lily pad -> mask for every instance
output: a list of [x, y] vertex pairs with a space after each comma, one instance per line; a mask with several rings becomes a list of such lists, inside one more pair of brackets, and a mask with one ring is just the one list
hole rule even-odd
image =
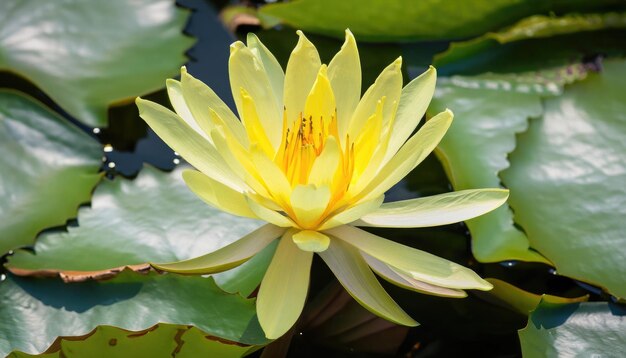
[[504, 184], [511, 189], [510, 205], [515, 210], [515, 221], [523, 227], [531, 245], [555, 265], [559, 274], [602, 286], [612, 294], [622, 298], [626, 297], [626, 288], [623, 280], [626, 275], [626, 239], [623, 233], [623, 221], [626, 216], [626, 133], [626, 106], [623, 95], [626, 90], [623, 80], [626, 76], [626, 60], [605, 61], [603, 72], [596, 74], [590, 74], [586, 80], [572, 85], [561, 96], [544, 100], [544, 117], [532, 121], [528, 131], [519, 137], [517, 147], [510, 157], [511, 167], [501, 174]]
[[469, 58], [483, 52], [489, 52], [499, 45], [524, 40], [537, 39], [573, 33], [586, 32], [626, 27], [626, 13], [603, 13], [599, 14], [571, 14], [560, 17], [539, 15], [530, 17], [522, 20], [512, 26], [498, 32], [490, 32], [468, 41], [452, 43], [448, 50], [435, 56], [434, 63], [437, 67], [447, 65], [454, 62], [465, 61]]
[[189, 13], [176, 7], [174, 0], [119, 0], [101, 1], [75, 0], [44, 2], [33, 0], [7, 0], [0, 3], [0, 69], [14, 72], [32, 81], [65, 110], [80, 121], [91, 126], [107, 126], [107, 108], [110, 104], [127, 100], [163, 87], [163, 78], [175, 76], [180, 66], [187, 60], [183, 53], [194, 43], [192, 39], [181, 34]]
[[211, 356], [229, 358], [240, 358], [252, 348], [246, 345], [222, 342], [193, 326], [166, 324], [157, 324], [147, 329], [140, 331], [131, 331], [111, 326], [99, 326], [92, 331], [82, 336], [76, 336], [58, 337], [50, 347], [42, 354], [31, 354], [20, 352], [14, 352], [7, 357], [13, 358], [32, 357], [60, 358], [67, 357], [155, 357], [176, 357], [181, 358], [186, 357]]
[[493, 1], [481, 0], [465, 1], [461, 0], [451, 1], [426, 0], [417, 2], [410, 0], [377, 1], [373, 0], [299, 0], [281, 3], [265, 5], [260, 10], [260, 21], [267, 21], [262, 16], [275, 17], [287, 24], [305, 31], [340, 37], [346, 28], [350, 28], [359, 40], [372, 41], [385, 41], [427, 39], [452, 39], [476, 36], [502, 27], [522, 18], [535, 14], [546, 14], [550, 12], [588, 11], [619, 3], [615, 0], [589, 1], [549, 2], [526, 0], [501, 0]]
[[527, 327], [519, 331], [519, 335], [523, 356], [532, 358], [547, 357], [623, 357], [624, 349], [623, 342], [626, 342], [626, 309], [622, 306], [609, 303], [599, 302], [564, 304], [549, 303], [544, 301], [539, 306], [531, 315]]
[[[166, 346], [166, 356], [170, 356], [178, 345], [176, 340], [188, 339], [204, 349], [204, 343], [187, 327], [193, 325], [213, 340], [246, 346], [262, 345], [268, 343], [257, 321], [253, 299], [246, 299], [238, 295], [225, 293], [216, 286], [212, 278], [152, 274], [142, 275], [127, 271], [111, 280], [67, 284], [57, 279], [40, 280], [9, 276], [0, 286], [0, 355], [4, 356], [13, 351], [20, 351], [32, 354], [40, 353], [48, 348], [58, 336], [85, 336], [98, 326], [107, 325], [118, 328], [97, 328], [90, 337], [77, 338], [87, 344], [60, 341], [60, 350], [78, 355], [96, 350], [114, 352], [118, 349], [140, 349], [156, 338], [163, 338], [158, 343], [161, 347]], [[127, 341], [134, 335], [119, 329], [139, 331], [135, 336], [144, 338], [131, 344]], [[161, 327], [156, 325], [164, 322], [178, 325]], [[181, 338], [174, 334], [174, 328], [183, 332]], [[113, 346], [107, 347], [112, 339], [116, 339]]]
[[[79, 227], [68, 227], [67, 232], [53, 232], [42, 234], [34, 248], [34, 254], [22, 249], [9, 258], [7, 266], [14, 273], [20, 275], [51, 276], [59, 275], [68, 281], [77, 281], [93, 278], [108, 278], [128, 266], [137, 270], [147, 269], [146, 262], [171, 262], [192, 258], [215, 250], [236, 240], [260, 226], [260, 221], [236, 217], [208, 206], [190, 191], [182, 180], [181, 173], [184, 168], [179, 167], [170, 173], [165, 173], [147, 165], [133, 181], [119, 177], [112, 181], [103, 182], [95, 191], [91, 207], [80, 209], [78, 217]], [[259, 284], [272, 256], [274, 245], [234, 271], [226, 272], [216, 276], [217, 283], [231, 292], [239, 292], [245, 296], [249, 295]]]
[[38, 233], [44, 229], [65, 224], [67, 220], [75, 217], [79, 205], [89, 201], [93, 189], [102, 176], [98, 172], [101, 163], [102, 149], [99, 143], [66, 120], [55, 114], [33, 99], [17, 92], [2, 90], [0, 94], [0, 174], [0, 256], [10, 250], [32, 244]]
[[[535, 94], [518, 92], [510, 81], [501, 81], [508, 85], [508, 91], [496, 86], [491, 89], [481, 87], [476, 79], [456, 77], [452, 81], [438, 85], [428, 113], [435, 113], [448, 107], [455, 113], [455, 120], [435, 152], [440, 159], [455, 190], [495, 187], [501, 186], [497, 173], [509, 166], [506, 155], [515, 148], [515, 134], [526, 130], [528, 118], [540, 116], [542, 112], [540, 97]], [[524, 234], [514, 226], [511, 210], [505, 205], [492, 212], [466, 222], [472, 236], [472, 252], [480, 262], [492, 262], [515, 259], [520, 260], [546, 262], [543, 257], [531, 249], [528, 241]], [[473, 85], [465, 86], [470, 80]], [[495, 84], [499, 82], [490, 81]]]

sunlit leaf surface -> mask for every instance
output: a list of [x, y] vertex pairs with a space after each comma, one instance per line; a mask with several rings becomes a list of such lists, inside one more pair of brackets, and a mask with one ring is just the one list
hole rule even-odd
[[[165, 173], [151, 167], [145, 167], [137, 178], [132, 181], [119, 177], [112, 181], [105, 181], [97, 188], [90, 208], [84, 208], [79, 211], [79, 227], [69, 227], [67, 232], [54, 232], [43, 234], [34, 249], [35, 255], [27, 251], [18, 251], [9, 260], [8, 266], [18, 274], [51, 275], [61, 272], [69, 280], [78, 280], [108, 275], [111, 268], [154, 262], [171, 262], [190, 258], [213, 251], [232, 242], [259, 227], [261, 223], [255, 220], [239, 218], [210, 207], [195, 196], [184, 184], [181, 177], [182, 167], [170, 173]], [[242, 275], [231, 272], [216, 276], [217, 283], [233, 292], [240, 291], [245, 297], [257, 287], [271, 258], [275, 246], [272, 246], [238, 269]]]
[[19, 93], [5, 90], [0, 93], [0, 256], [10, 250], [32, 244], [37, 234], [44, 229], [65, 224], [67, 220], [75, 217], [80, 204], [88, 202], [94, 187], [101, 177], [97, 172], [101, 164], [102, 149], [98, 143], [69, 122], [53, 113], [38, 102]]
[[[133, 356], [132, 352], [144, 352], [142, 348], [155, 349], [152, 345], [156, 343], [168, 353], [155, 356], [171, 356], [177, 346], [176, 331], [183, 328], [181, 339], [189, 339], [198, 349], [194, 354], [213, 348], [215, 342], [211, 342], [206, 347], [197, 335], [198, 331], [192, 330], [185, 331], [187, 325], [193, 325], [214, 340], [224, 340], [249, 345], [267, 344], [256, 317], [253, 300], [221, 291], [210, 278], [150, 274], [143, 275], [127, 271], [112, 280], [100, 282], [92, 281], [68, 284], [56, 279], [41, 280], [29, 278], [10, 277], [0, 284], [0, 354], [4, 356], [14, 350], [30, 353], [40, 353], [47, 349], [58, 336], [84, 336], [100, 325], [108, 325], [134, 331], [147, 330], [144, 339], [131, 342], [128, 337], [131, 333], [112, 328], [99, 328], [85, 345], [78, 342], [61, 342], [61, 350], [80, 356], [94, 356], [90, 352], [124, 352], [123, 356]], [[152, 326], [161, 322], [176, 324], [184, 326]], [[116, 344], [108, 347], [113, 339], [117, 339]], [[223, 349], [220, 344], [214, 349]]]
[[532, 358], [549, 357], [618, 357], [623, 356], [626, 337], [626, 309], [622, 306], [604, 302], [574, 303], [565, 305], [549, 303], [544, 301], [539, 306], [531, 315], [527, 327], [519, 331], [519, 334], [523, 356]]
[[517, 149], [510, 155], [511, 168], [501, 174], [503, 181], [511, 190], [510, 204], [515, 212], [515, 219], [524, 229], [532, 246], [555, 264], [558, 273], [601, 286], [616, 296], [625, 297], [626, 256], [623, 224], [626, 213], [626, 106], [624, 100], [626, 69], [626, 61], [606, 61], [600, 74], [589, 74], [588, 78], [565, 89], [564, 94], [560, 97], [546, 99], [544, 103], [545, 113], [541, 119], [531, 120], [529, 130], [518, 138]]
[[498, 32], [490, 32], [474, 39], [462, 42], [452, 43], [448, 50], [434, 57], [435, 66], [444, 66], [450, 63], [460, 61], [466, 61], [471, 57], [483, 52], [489, 52], [499, 45], [523, 40], [536, 39], [568, 34], [626, 27], [626, 13], [605, 13], [601, 14], [571, 14], [560, 17], [537, 15], [522, 20], [510, 27]]
[[107, 122], [107, 107], [111, 104], [162, 88], [164, 78], [175, 75], [180, 65], [186, 61], [184, 54], [194, 40], [181, 34], [189, 12], [177, 8], [173, 0], [120, 0], [98, 1], [77, 0], [42, 2], [34, 0], [7, 0], [0, 2], [0, 69], [13, 72], [33, 82], [70, 114], [79, 120], [91, 126], [105, 126]]
[[292, 26], [307, 31], [340, 37], [345, 28], [350, 28], [359, 40], [380, 41], [418, 39], [451, 39], [476, 36], [503, 26], [530, 15], [542, 13], [570, 11], [588, 11], [619, 2], [614, 0], [608, 0], [589, 2], [579, 0], [566, 2], [547, 2], [532, 0], [498, 0], [494, 1], [482, 0], [466, 1], [462, 0], [450, 1], [429, 0], [416, 2], [411, 0], [393, 0], [389, 1], [359, 0], [336, 1], [332, 0], [300, 0], [263, 6], [260, 11], [260, 15], [275, 17]]
[[[508, 166], [507, 154], [515, 148], [515, 136], [526, 129], [528, 118], [539, 116], [541, 112], [541, 103], [538, 95], [523, 93], [515, 90], [512, 81], [490, 81], [495, 88], [483, 87], [474, 79], [456, 77], [448, 83], [438, 86], [429, 111], [435, 113], [445, 107], [450, 108], [455, 114], [455, 120], [446, 135], [440, 143], [436, 152], [441, 160], [455, 190], [461, 190], [473, 188], [498, 187], [500, 183], [497, 173]], [[507, 206], [502, 206], [492, 212], [466, 222], [473, 237], [472, 251], [479, 261], [491, 262], [514, 259], [530, 261], [546, 261], [540, 255], [529, 249], [529, 243], [524, 234], [513, 225], [512, 213]], [[498, 84], [506, 83], [511, 90], [498, 90]], [[473, 85], [465, 86], [470, 80]]]

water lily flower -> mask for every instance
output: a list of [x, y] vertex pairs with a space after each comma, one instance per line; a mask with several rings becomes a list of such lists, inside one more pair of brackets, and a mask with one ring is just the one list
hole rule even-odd
[[180, 262], [152, 265], [160, 270], [185, 274], [210, 274], [230, 269], [243, 263], [275, 240], [280, 241], [258, 291], [257, 308], [259, 322], [268, 339], [280, 337], [294, 324], [301, 313], [306, 299], [313, 254], [319, 254], [346, 290], [369, 311], [398, 324], [412, 326], [418, 324], [401, 309], [385, 291], [373, 273], [396, 285], [422, 293], [448, 297], [466, 297], [465, 289], [489, 290], [492, 286], [468, 268], [428, 253], [390, 241], [358, 228], [363, 226], [394, 228], [424, 227], [449, 224], [473, 218], [495, 209], [506, 201], [509, 191], [501, 189], [467, 190], [383, 204], [384, 193], [416, 167], [437, 145], [451, 124], [453, 115], [449, 109], [431, 118], [412, 136], [430, 101], [435, 88], [436, 72], [432, 67], [402, 88], [401, 57], [386, 67], [361, 98], [360, 60], [354, 36], [347, 30], [344, 44], [328, 65], [322, 63], [314, 45], [298, 30], [299, 40], [284, 71], [276, 59], [254, 34], [248, 34], [247, 45], [239, 41], [231, 45], [229, 68], [230, 83], [239, 119], [208, 86], [191, 76], [183, 66], [180, 81], [167, 80], [167, 90], [175, 113], [158, 104], [138, 98], [136, 102], [141, 116], [164, 141], [198, 170], [187, 170], [182, 175], [189, 188], [208, 204], [234, 215], [264, 220], [267, 224], [229, 245], [200, 257]]

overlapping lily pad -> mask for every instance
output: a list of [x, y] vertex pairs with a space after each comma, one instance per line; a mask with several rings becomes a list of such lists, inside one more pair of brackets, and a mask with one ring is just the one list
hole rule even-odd
[[382, 41], [416, 39], [452, 39], [482, 35], [488, 31], [492, 31], [525, 17], [535, 14], [546, 14], [550, 12], [589, 11], [619, 2], [614, 0], [593, 1], [546, 2], [530, 0], [508, 0], [488, 1], [484, 0], [462, 1], [443, 1], [429, 0], [416, 2], [410, 0], [376, 1], [350, 0], [346, 1], [320, 0], [300, 0], [267, 5], [260, 9], [261, 15], [275, 17], [292, 26], [307, 31], [340, 37], [346, 28], [350, 28], [359, 39], [371, 41]]
[[[164, 349], [158, 356], [172, 356], [177, 348], [192, 349], [194, 354], [208, 350], [212, 353], [239, 351], [237, 345], [231, 350], [227, 345], [238, 344], [245, 347], [266, 344], [266, 340], [257, 320], [253, 300], [244, 298], [239, 295], [225, 293], [217, 287], [211, 278], [151, 274], [143, 275], [127, 271], [111, 280], [67, 284], [57, 279], [40, 280], [29, 278], [10, 277], [0, 284], [0, 355], [5, 355], [15, 350], [33, 354], [43, 352], [60, 336], [85, 336], [98, 326], [107, 325], [116, 327], [100, 327], [89, 337], [79, 337], [75, 340], [87, 339], [85, 343], [60, 340], [58, 348], [64, 353], [69, 352], [71, 356], [90, 356], [89, 352], [132, 353], [144, 352], [141, 347], [153, 350], [160, 347]], [[180, 347], [182, 340], [194, 347]], [[163, 322], [177, 326], [154, 326]], [[214, 341], [225, 341], [224, 344], [208, 341], [204, 337]], [[199, 330], [190, 330], [189, 325], [196, 326]], [[120, 329], [143, 332], [124, 332]], [[159, 345], [151, 347], [157, 340]]]
[[[474, 78], [471, 86], [463, 86], [471, 80], [458, 77], [451, 82], [438, 85], [435, 96], [430, 106], [429, 113], [435, 113], [448, 107], [455, 113], [455, 120], [435, 152], [441, 160], [455, 190], [494, 187], [501, 186], [497, 173], [508, 166], [507, 154], [515, 148], [515, 136], [526, 129], [528, 118], [541, 115], [541, 103], [537, 94], [519, 93], [510, 81], [501, 81], [509, 86], [509, 91], [499, 88], [496, 81], [491, 81], [495, 88], [482, 87]], [[511, 211], [507, 206], [503, 206], [481, 217], [466, 221], [473, 238], [472, 249], [474, 254], [479, 261], [490, 262], [515, 259], [529, 261], [546, 261], [542, 256], [529, 248], [529, 244], [524, 234], [514, 226]]]
[[12, 71], [32, 81], [65, 110], [80, 121], [92, 126], [105, 126], [107, 122], [107, 107], [111, 104], [153, 91], [163, 86], [163, 79], [175, 75], [180, 65], [186, 61], [184, 54], [194, 40], [181, 34], [189, 12], [176, 8], [174, 0], [120, 0], [98, 1], [77, 0], [42, 2], [35, 0], [6, 0], [0, 2], [0, 70]]
[[101, 163], [102, 149], [98, 143], [76, 127], [31, 98], [15, 92], [3, 90], [0, 94], [0, 243], [0, 256], [12, 249], [32, 244], [37, 234], [44, 229], [65, 224], [67, 220], [75, 217], [79, 205], [89, 201], [93, 189], [101, 177], [98, 173]]
[[208, 357], [239, 358], [252, 348], [245, 345], [224, 342], [213, 336], [207, 334], [193, 326], [165, 324], [158, 324], [145, 330], [139, 331], [130, 331], [111, 326], [99, 326], [85, 335], [81, 336], [60, 337], [42, 354], [31, 354], [20, 352], [14, 352], [8, 356], [12, 358], [25, 357], [67, 358], [74, 357], [175, 357], [179, 358], [203, 356]]
[[531, 315], [527, 327], [519, 331], [523, 356], [532, 358], [547, 357], [619, 357], [623, 356], [626, 337], [626, 307], [604, 302], [576, 303], [566, 305], [550, 303], [543, 301]]
[[[134, 265], [132, 269], [141, 270], [147, 269], [146, 262], [169, 262], [192, 258], [215, 250], [236, 240], [260, 226], [261, 222], [233, 216], [208, 206], [193, 194], [184, 183], [181, 177], [182, 167], [170, 173], [165, 173], [147, 165], [133, 181], [122, 178], [102, 183], [94, 194], [91, 207], [81, 209], [78, 218], [79, 227], [68, 227], [67, 231], [42, 234], [34, 248], [34, 254], [28, 251], [18, 251], [10, 258], [7, 267], [16, 274], [25, 275], [54, 276], [59, 275], [68, 281], [77, 281], [93, 278], [105, 278], [115, 274], [126, 266]], [[271, 258], [275, 245], [270, 247], [235, 271], [222, 273], [216, 277], [217, 283], [230, 292], [240, 292], [245, 297], [257, 287]]]
[[622, 298], [626, 296], [624, 281], [626, 274], [626, 239], [623, 233], [623, 221], [626, 214], [626, 105], [624, 101], [626, 70], [626, 60], [606, 61], [602, 73], [589, 75], [587, 79], [567, 87], [562, 96], [545, 99], [543, 117], [532, 121], [528, 131], [519, 137], [516, 150], [510, 155], [511, 167], [500, 175], [511, 191], [510, 204], [515, 212], [515, 219], [525, 230], [532, 247], [538, 250], [556, 266], [558, 273], [604, 287], [611, 293]]
[[466, 61], [471, 57], [481, 53], [489, 52], [499, 45], [523, 40], [536, 39], [568, 34], [626, 27], [626, 13], [601, 13], [599, 14], [571, 14], [560, 17], [539, 15], [530, 17], [522, 20], [510, 27], [498, 32], [490, 32], [468, 41], [452, 43], [448, 50], [435, 56], [434, 62], [435, 66], [442, 66], [459, 61]]

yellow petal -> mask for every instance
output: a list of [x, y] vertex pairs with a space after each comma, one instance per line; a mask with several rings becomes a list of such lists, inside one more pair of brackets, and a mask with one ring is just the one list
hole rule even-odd
[[312, 252], [300, 250], [291, 239], [291, 230], [281, 238], [275, 253], [262, 281], [257, 297], [257, 311], [259, 322], [267, 338], [272, 339], [278, 338], [287, 332], [295, 323], [301, 314], [306, 298], [309, 285], [310, 271], [313, 256]]
[[[331, 85], [327, 75], [327, 69], [325, 65], [322, 65], [319, 70], [317, 77], [306, 100], [303, 114], [305, 119], [314, 116], [313, 123], [318, 123], [319, 117], [323, 118], [323, 123], [327, 124], [331, 122], [331, 118], [335, 115], [335, 99]], [[324, 132], [324, 128], [313, 128], [314, 131]]]
[[208, 134], [202, 129], [194, 118], [190, 110], [187, 105], [183, 96], [181, 84], [179, 81], [172, 79], [166, 79], [166, 85], [168, 96], [173, 107], [176, 112], [187, 124], [197, 132], [208, 140], [210, 140]]
[[420, 250], [409, 247], [377, 236], [349, 225], [344, 225], [326, 231], [326, 233], [346, 242], [356, 247], [363, 252], [391, 266], [396, 267], [410, 275], [414, 279], [437, 286], [455, 289], [467, 289], [490, 290], [493, 286], [481, 278], [474, 272], [467, 268], [450, 261]]
[[228, 166], [210, 142], [199, 134], [188, 125], [177, 115], [166, 108], [153, 102], [137, 98], [136, 103], [138, 107], [140, 115], [161, 139], [197, 169], [213, 179], [227, 186], [236, 191], [241, 192], [245, 190], [247, 186]]
[[383, 202], [384, 198], [384, 194], [379, 197], [368, 201], [362, 202], [347, 209], [341, 209], [334, 216], [330, 216], [321, 226], [318, 230], [325, 230], [342, 225], [351, 223], [365, 215], [379, 208]]
[[313, 44], [307, 39], [301, 31], [296, 31], [299, 36], [299, 41], [290, 56], [286, 69], [284, 89], [284, 102], [287, 120], [291, 122], [298, 119], [300, 113], [304, 111], [304, 108], [307, 97], [316, 79], [321, 63], [317, 50]]
[[401, 58], [399, 58], [387, 67], [386, 67], [378, 77], [373, 85], [366, 91], [354, 112], [348, 128], [349, 138], [357, 138], [369, 117], [374, 113], [378, 102], [382, 97], [386, 97], [385, 105], [383, 111], [384, 125], [391, 120], [392, 115], [400, 97], [402, 87]]
[[254, 167], [262, 180], [266, 189], [273, 198], [282, 206], [286, 206], [287, 203], [291, 194], [291, 186], [285, 175], [280, 168], [261, 151], [257, 146], [253, 145], [250, 151], [250, 158]]
[[225, 271], [241, 264], [260, 251], [282, 235], [286, 229], [267, 224], [236, 241], [213, 252], [191, 259], [172, 263], [158, 264], [151, 263], [152, 266], [163, 271], [185, 274], [210, 274]]
[[330, 243], [330, 239], [325, 235], [317, 231], [303, 230], [293, 234], [292, 238], [294, 242], [301, 250], [315, 252], [321, 252], [325, 251], [328, 247]]
[[224, 122], [238, 140], [244, 145], [248, 145], [243, 126], [227, 105], [203, 82], [196, 79], [187, 72], [185, 67], [181, 67], [181, 90], [186, 103], [190, 111], [200, 126], [205, 132], [209, 133], [212, 127], [209, 112], [209, 108], [216, 112], [219, 117], [223, 119]]
[[278, 107], [282, 109], [283, 92], [285, 75], [281, 66], [274, 56], [254, 33], [247, 33], [247, 46], [262, 64], [265, 71], [270, 82]]
[[252, 218], [258, 218], [250, 209], [245, 195], [233, 190], [222, 184], [212, 179], [200, 172], [193, 170], [185, 170], [182, 175], [184, 180], [187, 185], [197, 196], [210, 205], [224, 211], [234, 215]]
[[410, 326], [417, 326], [418, 324], [399, 307], [387, 293], [378, 281], [356, 249], [350, 245], [340, 240], [331, 239], [329, 249], [319, 254], [326, 263], [342, 285], [353, 298], [369, 311], [390, 321], [401, 325]]
[[478, 189], [474, 190], [466, 190], [419, 198], [382, 204], [380, 208], [362, 217], [353, 225], [360, 226], [389, 227], [401, 228], [439, 226], [450, 224], [471, 219], [491, 211], [505, 203], [508, 197], [509, 190], [499, 189]]
[[380, 276], [389, 282], [403, 288], [418, 292], [437, 296], [448, 297], [455, 297], [460, 298], [467, 297], [467, 293], [463, 290], [453, 289], [433, 285], [414, 279], [410, 275], [371, 256], [362, 252], [361, 254], [369, 266]]
[[253, 213], [260, 219], [273, 224], [279, 227], [298, 227], [292, 220], [278, 212], [270, 209], [257, 202], [251, 197], [246, 197], [248, 205]]
[[350, 30], [346, 30], [345, 35], [345, 41], [340, 50], [333, 58], [328, 66], [328, 75], [336, 100], [338, 129], [339, 131], [339, 139], [343, 140], [347, 132], [350, 120], [359, 102], [361, 94], [361, 68], [358, 50], [355, 39]]
[[395, 118], [391, 130], [387, 153], [383, 161], [384, 164], [392, 157], [414, 131], [424, 114], [429, 104], [434, 93], [437, 75], [435, 68], [431, 66], [428, 70], [413, 80], [406, 86], [402, 90]]
[[275, 97], [271, 84], [263, 65], [252, 52], [242, 42], [238, 41], [231, 45], [231, 52], [229, 62], [229, 74], [232, 93], [240, 116], [244, 116], [243, 100], [241, 97], [241, 89], [243, 88], [255, 102], [256, 110], [261, 124], [268, 138], [274, 149], [280, 145], [282, 130], [282, 108], [279, 107], [278, 101]]
[[321, 221], [321, 216], [325, 211], [331, 197], [331, 193], [328, 186], [323, 186], [317, 187], [314, 185], [297, 185], [292, 191], [290, 200], [291, 202], [291, 206], [296, 216], [299, 226], [306, 229], [308, 228], [312, 228]]
[[259, 146], [268, 158], [274, 158], [275, 150], [266, 133], [257, 111], [257, 107], [252, 97], [242, 88], [240, 93], [242, 110], [243, 112], [240, 113], [242, 121], [244, 124], [249, 141], [254, 144]]
[[317, 186], [326, 185], [331, 185], [340, 161], [341, 152], [336, 139], [332, 136], [327, 138], [324, 148], [321, 154], [316, 158], [309, 175], [308, 182]]
[[431, 153], [444, 136], [452, 121], [453, 115], [451, 111], [447, 110], [428, 120], [421, 129], [412, 137], [407, 142], [389, 162], [383, 166], [376, 177], [357, 195], [357, 200], [367, 200], [382, 194], [403, 178]]

